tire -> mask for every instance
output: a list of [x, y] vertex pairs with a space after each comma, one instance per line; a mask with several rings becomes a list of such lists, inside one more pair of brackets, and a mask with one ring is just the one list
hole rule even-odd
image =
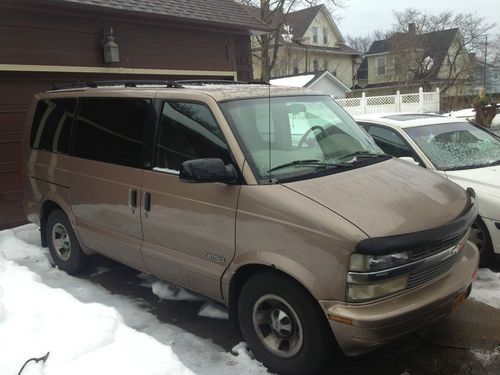
[[471, 228], [471, 231], [468, 239], [475, 243], [479, 250], [480, 256], [480, 267], [487, 267], [492, 265], [494, 259], [493, 248], [490, 235], [486, 226], [480, 217], [478, 216]]
[[303, 287], [287, 277], [276, 273], [262, 273], [254, 276], [246, 282], [240, 293], [238, 304], [238, 317], [242, 334], [256, 358], [260, 361], [271, 371], [281, 374], [308, 374], [317, 373], [327, 364], [327, 360], [337, 353], [334, 337], [325, 316], [317, 302], [307, 292]]
[[88, 264], [90, 257], [83, 252], [70, 222], [65, 213], [59, 209], [55, 209], [50, 213], [46, 224], [45, 231], [47, 241], [50, 253], [55, 264], [58, 268], [72, 275], [77, 274], [84, 270]]

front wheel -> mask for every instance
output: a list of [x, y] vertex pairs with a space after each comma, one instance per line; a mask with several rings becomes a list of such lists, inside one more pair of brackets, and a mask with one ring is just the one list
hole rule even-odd
[[76, 274], [82, 271], [87, 265], [90, 257], [83, 252], [69, 220], [64, 212], [60, 209], [56, 209], [50, 213], [47, 221], [45, 234], [48, 244], [49, 250], [55, 265], [69, 274]]
[[267, 368], [280, 374], [309, 374], [318, 372], [326, 363], [328, 358], [333, 354], [334, 346], [334, 338], [325, 316], [317, 302], [310, 296], [302, 286], [285, 276], [273, 273], [263, 273], [252, 277], [243, 287], [239, 296], [238, 313], [241, 331], [244, 338], [249, 345], [257, 360], [261, 361]]

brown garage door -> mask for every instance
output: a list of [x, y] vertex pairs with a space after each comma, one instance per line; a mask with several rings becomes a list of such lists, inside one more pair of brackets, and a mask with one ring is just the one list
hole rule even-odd
[[[146, 76], [98, 74], [89, 75], [78, 73], [70, 74], [62, 73], [0, 72], [0, 230], [22, 224], [26, 222], [21, 206], [22, 192], [20, 171], [21, 167], [21, 143], [25, 116], [30, 102], [34, 94], [50, 89], [57, 83], [113, 79], [154, 79], [196, 79], [201, 77], [191, 76]], [[209, 79], [218, 77], [204, 77]]]

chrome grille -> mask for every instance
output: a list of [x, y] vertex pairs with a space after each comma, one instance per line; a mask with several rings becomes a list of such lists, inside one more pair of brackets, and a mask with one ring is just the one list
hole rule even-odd
[[454, 254], [432, 266], [428, 268], [421, 270], [417, 270], [410, 273], [408, 281], [408, 289], [418, 285], [426, 282], [446, 272], [451, 269], [456, 262], [459, 254]]
[[459, 243], [461, 239], [465, 236], [465, 233], [462, 233], [449, 239], [427, 247], [413, 250], [413, 260], [419, 260], [431, 256], [440, 252], [444, 250], [452, 247]]

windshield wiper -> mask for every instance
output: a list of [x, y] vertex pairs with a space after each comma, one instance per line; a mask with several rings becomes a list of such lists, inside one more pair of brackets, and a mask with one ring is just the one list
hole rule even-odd
[[352, 164], [348, 163], [328, 163], [322, 162], [318, 159], [304, 159], [300, 160], [297, 160], [279, 165], [272, 168], [267, 171], [268, 173], [276, 170], [293, 166], [301, 165], [305, 165], [323, 168], [334, 167], [352, 167]]
[[487, 166], [491, 166], [500, 165], [500, 158], [499, 160], [493, 161], [487, 164]]
[[369, 158], [384, 157], [389, 157], [391, 156], [384, 153], [373, 153], [369, 151], [364, 150], [362, 151], [357, 151], [340, 157], [337, 159], [344, 159], [350, 157], [354, 157], [358, 158], [363, 157]]

